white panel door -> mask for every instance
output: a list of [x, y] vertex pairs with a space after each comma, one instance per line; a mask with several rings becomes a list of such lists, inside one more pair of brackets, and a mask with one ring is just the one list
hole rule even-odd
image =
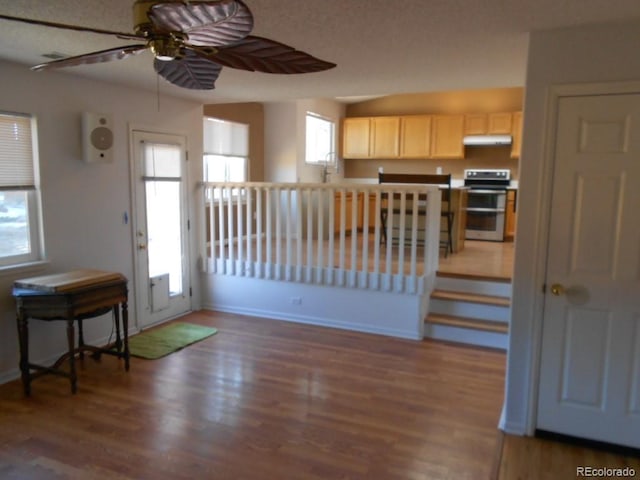
[[563, 97], [559, 101], [547, 272], [537, 424], [538, 429], [606, 442], [640, 448], [640, 94]]

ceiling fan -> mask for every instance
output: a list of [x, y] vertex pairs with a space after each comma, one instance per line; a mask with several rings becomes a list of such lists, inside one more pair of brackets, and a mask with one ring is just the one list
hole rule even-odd
[[253, 28], [253, 16], [247, 5], [241, 0], [224, 0], [202, 1], [174, 0], [160, 1], [138, 0], [133, 4], [134, 33], [126, 33], [11, 16], [0, 14], [1, 19], [63, 29], [110, 35], [123, 39], [143, 42], [56, 60], [31, 67], [36, 71], [119, 60], [150, 50], [154, 54], [154, 70], [169, 82], [184, 88], [205, 90], [215, 88], [215, 82], [223, 67], [277, 74], [292, 74], [325, 71], [337, 65], [321, 60], [287, 45], [266, 38], [249, 35]]

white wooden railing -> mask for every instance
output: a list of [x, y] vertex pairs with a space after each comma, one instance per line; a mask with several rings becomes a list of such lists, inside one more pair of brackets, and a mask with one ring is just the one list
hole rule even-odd
[[[311, 184], [291, 183], [202, 183], [207, 238], [201, 243], [204, 271], [210, 273], [314, 284], [421, 294], [432, 287], [438, 265], [438, 253], [440, 233], [440, 193], [436, 187], [415, 185]], [[386, 216], [386, 242], [382, 223], [381, 212]], [[420, 215], [410, 214], [420, 211]]]

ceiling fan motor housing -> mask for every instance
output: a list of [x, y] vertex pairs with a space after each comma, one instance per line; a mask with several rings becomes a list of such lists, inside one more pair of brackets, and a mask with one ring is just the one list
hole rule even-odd
[[154, 29], [148, 15], [150, 10], [153, 5], [159, 3], [157, 0], [137, 0], [133, 6], [133, 10], [134, 30], [136, 34], [147, 36]]
[[148, 39], [149, 45], [154, 55], [158, 60], [165, 61], [170, 61], [184, 56], [181, 51], [184, 42], [187, 38], [187, 35], [181, 32], [170, 32], [158, 34], [155, 30], [149, 16], [150, 9], [155, 5], [162, 2], [151, 0], [137, 0], [133, 6], [134, 28], [135, 33]]

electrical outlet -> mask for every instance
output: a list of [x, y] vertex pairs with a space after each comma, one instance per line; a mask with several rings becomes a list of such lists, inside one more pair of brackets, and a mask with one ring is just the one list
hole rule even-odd
[[302, 301], [302, 298], [300, 297], [291, 297], [290, 299], [290, 303], [293, 305], [301, 305]]

